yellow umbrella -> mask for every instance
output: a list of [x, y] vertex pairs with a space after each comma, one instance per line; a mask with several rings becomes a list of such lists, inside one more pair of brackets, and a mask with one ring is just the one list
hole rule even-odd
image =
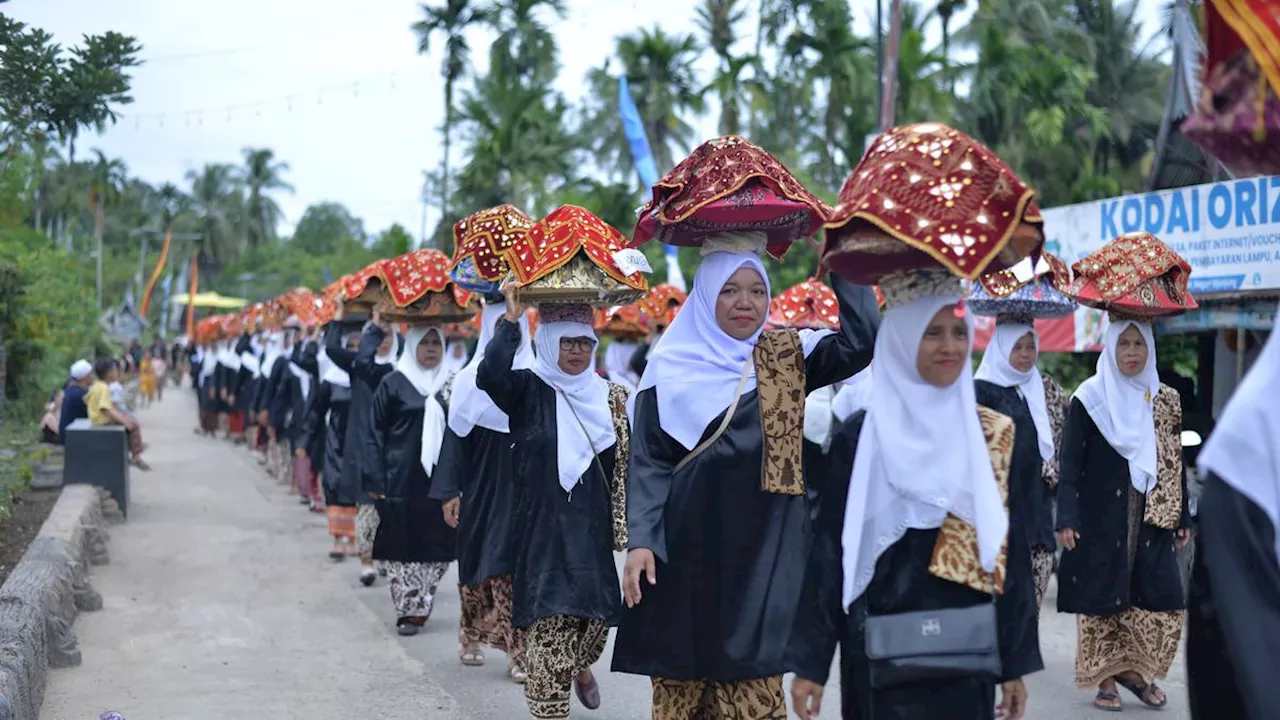
[[198, 293], [193, 297], [187, 294], [182, 294], [171, 299], [171, 304], [185, 306], [189, 304], [196, 307], [219, 308], [231, 309], [244, 307], [250, 303], [247, 299], [225, 297], [215, 292]]

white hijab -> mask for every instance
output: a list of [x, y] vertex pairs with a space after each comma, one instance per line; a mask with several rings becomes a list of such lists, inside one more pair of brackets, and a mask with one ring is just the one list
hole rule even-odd
[[[298, 380], [303, 400], [306, 401], [309, 397], [309, 393], [312, 379], [311, 374], [296, 363], [289, 359], [289, 370]], [[305, 351], [305, 340], [299, 338], [295, 340], [295, 347], [299, 348], [299, 354]]]
[[842, 422], [846, 420], [856, 412], [864, 409], [870, 404], [872, 383], [872, 364], [868, 366], [843, 383], [833, 400], [831, 410], [836, 419]]
[[1053, 432], [1048, 413], [1042, 376], [1035, 364], [1028, 372], [1020, 372], [1012, 366], [1009, 359], [1015, 345], [1027, 334], [1031, 334], [1038, 354], [1039, 348], [1039, 337], [1032, 325], [1020, 324], [997, 325], [974, 378], [990, 382], [1000, 387], [1017, 389], [1027, 403], [1037, 433], [1040, 456], [1044, 460], [1051, 460], [1054, 456]]
[[234, 353], [234, 341], [224, 341], [219, 347], [217, 359], [218, 363], [234, 371], [238, 371], [241, 366], [241, 360], [238, 354]]
[[466, 353], [466, 344], [462, 341], [451, 341], [447, 343], [443, 360], [447, 370], [451, 373], [455, 374], [468, 365], [469, 359]]
[[834, 398], [838, 391], [838, 385], [831, 385], [819, 388], [808, 394], [805, 400], [803, 427], [803, 437], [813, 443], [825, 446], [830, 436], [833, 418], [832, 409]]
[[445, 410], [438, 400], [438, 393], [453, 375], [445, 369], [443, 357], [434, 368], [425, 369], [417, 361], [417, 347], [429, 332], [438, 336], [443, 349], [445, 339], [442, 330], [437, 326], [417, 326], [410, 329], [406, 341], [404, 350], [396, 364], [396, 370], [406, 377], [416, 390], [424, 399], [424, 415], [420, 459], [424, 469], [430, 477], [439, 458], [446, 427], [447, 419]]
[[[343, 370], [327, 356], [327, 352], [322, 349], [323, 361], [320, 365], [323, 369], [321, 373], [321, 381], [330, 383], [336, 386], [350, 388], [350, 377], [348, 372]], [[342, 347], [346, 348], [348, 343], [352, 337], [357, 337], [359, 336], [351, 332], [343, 335], [341, 339]]]
[[[1157, 481], [1157, 449], [1153, 409], [1153, 401], [1160, 388], [1157, 368], [1156, 349], [1151, 325], [1125, 320], [1109, 323], [1104, 334], [1103, 351], [1098, 359], [1095, 375], [1080, 385], [1074, 396], [1079, 399], [1108, 444], [1128, 462], [1132, 487], [1144, 494], [1149, 493]], [[1138, 329], [1147, 345], [1148, 353], [1146, 366], [1134, 377], [1125, 376], [1118, 367], [1116, 349], [1121, 334], [1130, 326]]]
[[593, 328], [589, 325], [577, 322], [547, 322], [539, 325], [535, 338], [536, 356], [532, 371], [555, 391], [556, 405], [557, 462], [559, 484], [568, 494], [577, 485], [597, 455], [615, 444], [616, 440], [609, 400], [609, 383], [595, 372], [595, 344], [592, 349], [592, 363], [578, 375], [568, 375], [558, 365], [561, 339], [586, 337], [597, 343]]
[[1275, 552], [1280, 560], [1280, 408], [1280, 331], [1273, 329], [1266, 345], [1226, 406], [1210, 438], [1200, 453], [1198, 462], [1201, 469], [1215, 473], [1227, 484], [1256, 504], [1267, 516], [1277, 530]]
[[605, 367], [610, 380], [627, 388], [629, 392], [634, 392], [640, 380], [630, 366], [631, 359], [639, 347], [639, 343], [618, 340], [614, 340], [605, 350]]
[[242, 368], [248, 371], [253, 377], [259, 375], [260, 363], [258, 355], [260, 349], [257, 339], [251, 336], [248, 349], [240, 354], [240, 359]]
[[[873, 577], [877, 558], [910, 529], [940, 528], [950, 512], [976, 529], [980, 566], [992, 572], [1010, 523], [993, 471], [979, 416], [970, 362], [966, 355], [959, 378], [947, 388], [931, 385], [918, 374], [917, 363], [920, 341], [938, 310], [960, 301], [960, 295], [923, 297], [885, 312], [875, 343], [875, 377], [853, 464], [842, 532], [842, 606], [846, 608], [863, 593]], [[972, 320], [968, 317], [970, 345], [972, 341]]]
[[265, 344], [264, 354], [260, 366], [259, 377], [269, 378], [273, 370], [275, 363], [283, 354], [284, 337], [282, 332], [276, 332], [269, 335]]
[[[396, 353], [399, 346], [399, 339], [394, 331], [391, 332], [392, 338], [389, 349], [384, 353], [376, 353], [374, 360], [375, 364], [383, 365], [390, 364], [397, 359]], [[372, 325], [372, 322], [366, 324], [365, 329]]]
[[[471, 360], [456, 376], [451, 394], [448, 423], [451, 430], [460, 437], [467, 437], [476, 426], [503, 433], [509, 433], [509, 418], [476, 383], [476, 376], [486, 348], [494, 334], [494, 325], [506, 312], [505, 303], [500, 302], [487, 305], [482, 314], [482, 325], [475, 353]], [[520, 318], [521, 341], [513, 362], [513, 369], [528, 369], [534, 365], [534, 354], [527, 314]]]
[[200, 366], [199, 381], [202, 383], [212, 376], [218, 365], [218, 355], [216, 350], [212, 349], [204, 352], [200, 362]]
[[[687, 302], [649, 354], [645, 371], [638, 384], [636, 394], [655, 386], [661, 428], [689, 451], [696, 447], [711, 421], [727, 410], [733, 399], [745, 366], [751, 362], [756, 341], [763, 331], [763, 327], [746, 340], [738, 340], [725, 333], [716, 322], [716, 305], [721, 289], [736, 271], [746, 265], [754, 269], [763, 277], [768, 294], [768, 276], [759, 258], [752, 252], [713, 252], [704, 258], [697, 269]], [[756, 388], [753, 366], [742, 388], [743, 396]]]

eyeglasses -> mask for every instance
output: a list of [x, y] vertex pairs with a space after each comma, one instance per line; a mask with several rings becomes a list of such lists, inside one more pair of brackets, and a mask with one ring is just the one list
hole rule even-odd
[[596, 343], [594, 339], [583, 337], [577, 338], [561, 338], [559, 342], [561, 351], [571, 351], [590, 352]]

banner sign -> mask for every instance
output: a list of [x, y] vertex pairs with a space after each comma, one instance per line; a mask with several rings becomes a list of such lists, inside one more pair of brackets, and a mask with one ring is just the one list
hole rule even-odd
[[1095, 251], [1114, 238], [1127, 232], [1146, 231], [1158, 237], [1193, 266], [1188, 289], [1194, 294], [1248, 292], [1280, 289], [1280, 175], [1229, 181], [1133, 195], [1045, 210], [1046, 249], [1070, 264]]

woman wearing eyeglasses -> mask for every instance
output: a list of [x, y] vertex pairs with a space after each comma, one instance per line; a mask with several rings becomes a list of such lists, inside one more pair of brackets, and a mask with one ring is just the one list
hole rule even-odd
[[507, 416], [515, 453], [513, 479], [518, 498], [515, 513], [516, 550], [513, 583], [513, 626], [524, 629], [527, 706], [534, 718], [565, 718], [569, 713], [571, 686], [584, 706], [592, 710], [600, 705], [599, 689], [590, 667], [604, 651], [609, 628], [617, 623], [621, 608], [613, 551], [622, 549], [625, 526], [625, 477], [628, 455], [628, 430], [625, 389], [600, 377], [593, 369], [598, 340], [592, 328], [591, 308], [586, 305], [544, 305], [534, 339], [536, 358], [530, 369], [513, 369], [522, 336], [519, 323], [525, 312], [509, 282], [504, 288], [507, 311], [486, 348], [476, 374], [476, 383]]

